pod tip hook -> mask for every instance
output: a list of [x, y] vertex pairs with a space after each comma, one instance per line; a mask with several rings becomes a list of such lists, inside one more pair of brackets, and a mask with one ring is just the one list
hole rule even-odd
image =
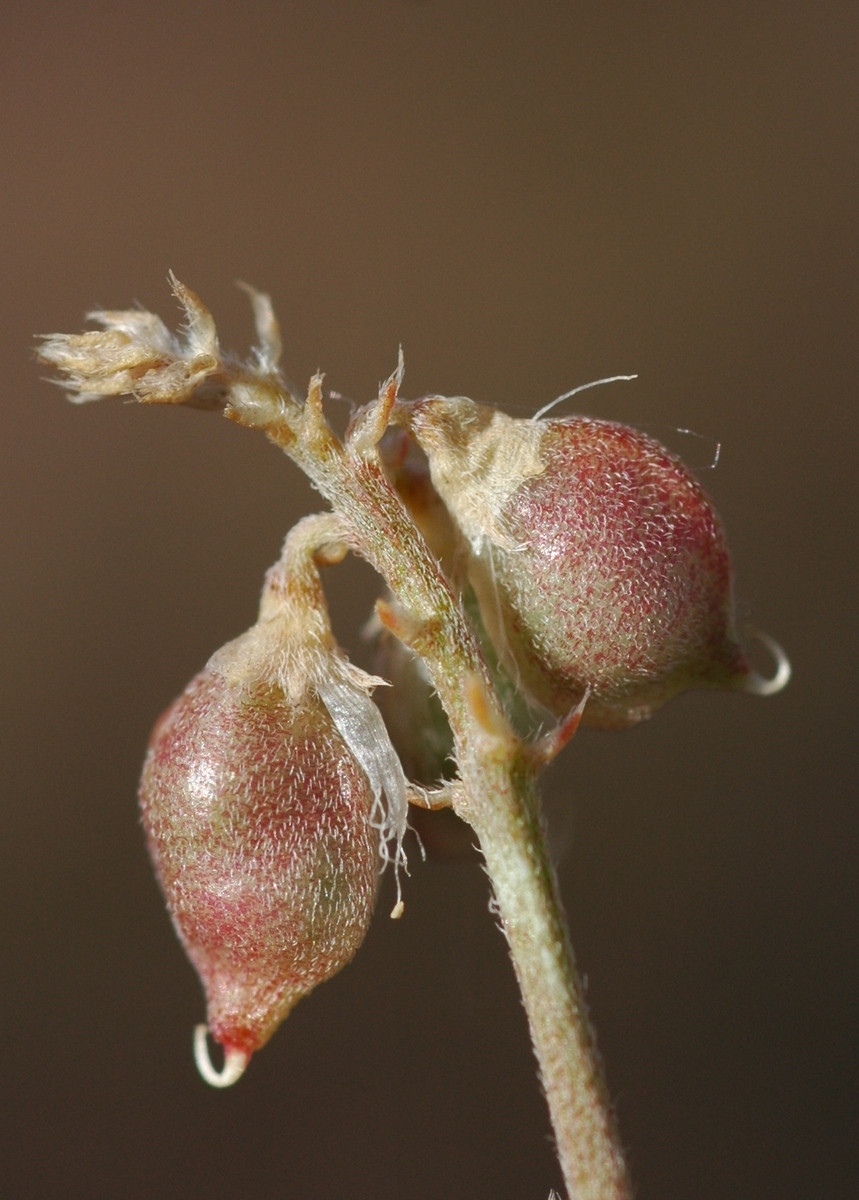
[[194, 1031], [194, 1057], [197, 1068], [204, 1081], [213, 1087], [224, 1088], [234, 1085], [243, 1074], [251, 1057], [247, 1052], [234, 1047], [225, 1048], [224, 1064], [220, 1071], [216, 1070], [212, 1064], [207, 1043], [208, 1027], [204, 1024], [198, 1024]]

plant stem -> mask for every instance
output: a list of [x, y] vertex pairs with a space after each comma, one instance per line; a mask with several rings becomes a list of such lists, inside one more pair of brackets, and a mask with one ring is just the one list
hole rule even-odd
[[[494, 791], [478, 794], [483, 803], [470, 803], [471, 812], [461, 812], [477, 830], [520, 988], [555, 1134], [557, 1149], [570, 1200], [624, 1200], [632, 1194], [565, 923], [555, 873], [547, 854], [543, 826], [533, 781], [502, 763], [496, 767]], [[474, 790], [466, 788], [466, 795], [474, 798]]]
[[[303, 437], [273, 435], [273, 439], [299, 464], [348, 525], [353, 547], [379, 571], [406, 613], [400, 633], [423, 658], [451, 722], [462, 783], [455, 809], [477, 832], [524, 1003], [556, 1139], [558, 1153], [570, 1200], [628, 1200], [631, 1190], [564, 919], [555, 873], [548, 857], [535, 782], [536, 768], [523, 747], [508, 729], [476, 636], [458, 601], [374, 455], [352, 455], [333, 436], [317, 429], [312, 447]], [[468, 682], [476, 683], [482, 700], [469, 699]]]

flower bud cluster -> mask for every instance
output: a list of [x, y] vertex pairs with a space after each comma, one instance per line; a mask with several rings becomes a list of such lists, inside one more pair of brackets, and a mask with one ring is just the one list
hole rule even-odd
[[57, 334], [47, 335], [39, 352], [40, 358], [63, 372], [67, 378], [64, 385], [77, 403], [109, 396], [127, 394], [145, 402], [188, 403], [204, 382], [219, 371], [220, 355], [215, 325], [211, 315], [195, 294], [171, 275], [173, 290], [185, 313], [184, 337], [172, 334], [158, 315], [139, 309], [119, 311], [96, 310], [88, 314], [88, 319], [102, 326], [102, 330], [73, 335]]

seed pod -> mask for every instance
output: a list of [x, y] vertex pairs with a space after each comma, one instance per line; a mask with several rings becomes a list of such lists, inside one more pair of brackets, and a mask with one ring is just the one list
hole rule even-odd
[[[405, 780], [366, 687], [373, 682], [348, 665], [333, 645], [316, 573], [308, 552], [307, 522], [288, 539], [283, 562], [269, 573], [258, 624], [218, 652], [156, 724], [143, 771], [139, 797], [151, 856], [176, 930], [204, 985], [210, 1034], [225, 1050], [224, 1072], [214, 1072], [206, 1054], [204, 1026], [196, 1044], [198, 1066], [208, 1082], [221, 1086], [234, 1082], [300, 998], [349, 962], [366, 934], [375, 902], [381, 847], [388, 858], [387, 833], [393, 828], [399, 861], [405, 806]], [[381, 806], [381, 791], [389, 792], [388, 814]], [[391, 811], [401, 799], [403, 814]], [[391, 788], [403, 795], [391, 801]]]
[[[556, 715], [565, 713], [591, 688], [584, 721], [604, 728], [620, 728], [641, 721], [677, 692], [692, 687], [741, 687], [770, 691], [775, 681], [761, 681], [753, 672], [733, 629], [731, 565], [722, 525], [709, 498], [682, 462], [649, 436], [616, 423], [581, 417], [519, 421], [468, 400], [434, 397], [401, 406], [407, 423], [428, 455], [433, 481], [472, 550], [469, 571], [487, 630], [504, 665], [533, 700]], [[777, 678], [782, 685], [787, 667], [782, 661]]]
[[159, 721], [152, 739], [141, 782], [140, 801], [151, 855], [179, 937], [201, 978], [207, 997], [209, 1031], [229, 1055], [247, 1058], [264, 1044], [301, 996], [345, 966], [364, 938], [374, 907], [378, 866], [378, 835], [371, 825], [374, 799], [369, 782], [320, 701], [293, 707], [275, 688], [242, 696], [215, 668], [202, 671]]

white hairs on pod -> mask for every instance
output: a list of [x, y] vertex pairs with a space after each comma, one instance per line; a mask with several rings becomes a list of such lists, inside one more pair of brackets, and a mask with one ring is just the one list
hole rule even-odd
[[531, 422], [536, 422], [558, 404], [585, 390], [617, 381], [630, 381], [638, 378], [637, 374], [631, 375], [618, 375], [597, 380], [578, 386], [564, 393], [538, 410], [531, 418]]
[[314, 681], [314, 686], [346, 744], [367, 775], [374, 797], [373, 825], [380, 831], [380, 856], [384, 864], [393, 862], [397, 879], [397, 904], [391, 916], [399, 916], [402, 911], [399, 869], [406, 866], [406, 856], [402, 845], [408, 822], [407, 780], [379, 710], [363, 686], [331, 670], [321, 673]]

